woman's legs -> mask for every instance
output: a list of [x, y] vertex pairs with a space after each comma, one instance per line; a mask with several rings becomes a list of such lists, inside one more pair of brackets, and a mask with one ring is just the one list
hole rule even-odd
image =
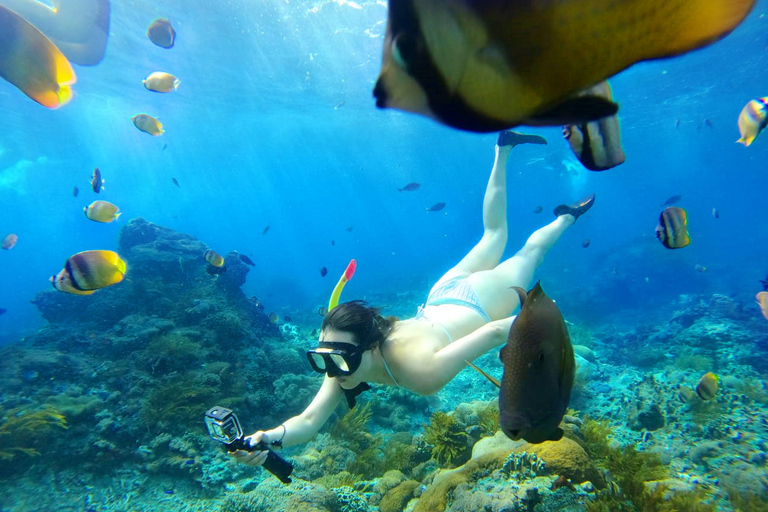
[[508, 158], [511, 151], [516, 145], [525, 144], [546, 144], [546, 140], [540, 136], [524, 134], [512, 131], [504, 131], [499, 134], [495, 148], [495, 159], [484, 197], [483, 208], [483, 219], [484, 231], [481, 239], [458, 264], [446, 273], [438, 282], [460, 275], [468, 275], [472, 273], [492, 269], [498, 265], [507, 243], [507, 201], [506, 170]]
[[553, 222], [535, 231], [528, 239], [523, 247], [515, 255], [501, 263], [492, 270], [474, 273], [468, 279], [483, 306], [493, 320], [503, 318], [511, 314], [519, 305], [519, 298], [513, 287], [518, 286], [527, 290], [531, 283], [535, 271], [541, 264], [545, 255], [554, 245], [565, 231], [575, 222], [577, 217], [586, 212], [594, 203], [594, 196], [589, 196], [583, 200], [572, 205], [560, 205], [555, 209], [555, 213], [561, 213]]
[[513, 146], [497, 146], [495, 148], [495, 159], [489, 180], [487, 185], [483, 203], [483, 219], [484, 231], [481, 239], [469, 252], [448, 274], [457, 275], [461, 272], [467, 274], [483, 270], [490, 270], [497, 266], [505, 249], [507, 240], [506, 192], [506, 168], [509, 155]]

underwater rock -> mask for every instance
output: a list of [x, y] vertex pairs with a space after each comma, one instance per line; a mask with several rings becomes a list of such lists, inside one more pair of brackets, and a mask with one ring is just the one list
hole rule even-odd
[[739, 304], [730, 297], [720, 294], [713, 294], [710, 299], [708, 309], [709, 313], [713, 316], [717, 316], [729, 318], [735, 318], [741, 309]]
[[177, 232], [169, 228], [157, 225], [139, 217], [132, 219], [120, 231], [118, 246], [118, 253], [128, 262], [128, 275], [132, 278], [148, 278], [174, 282], [190, 278], [191, 273], [205, 270], [204, 254], [208, 247], [193, 236]]
[[391, 489], [397, 486], [409, 478], [401, 471], [397, 470], [387, 470], [384, 475], [380, 477], [375, 485], [374, 484], [373, 490], [376, 494], [383, 495], [387, 493]]
[[579, 356], [585, 359], [591, 363], [595, 363], [597, 358], [595, 352], [590, 348], [586, 346], [582, 345], [573, 345], [574, 353]]
[[408, 502], [412, 499], [414, 492], [420, 485], [420, 483], [414, 480], [408, 480], [401, 483], [387, 492], [383, 497], [379, 505], [380, 512], [399, 512], [403, 511]]
[[285, 485], [275, 478], [271, 477], [262, 481], [254, 491], [244, 494], [239, 491], [229, 492], [225, 495], [218, 512], [236, 512], [276, 510], [296, 512], [327, 512], [340, 510], [337, 498], [332, 491], [327, 490], [322, 486], [308, 482], [304, 482], [300, 485]]
[[484, 438], [475, 443], [472, 450], [472, 459], [476, 459], [484, 456], [490, 453], [506, 451], [506, 453], [510, 453], [516, 449], [526, 444], [526, 442], [522, 440], [513, 441], [501, 431], [498, 431], [494, 436]]
[[577, 442], [565, 437], [558, 441], [548, 441], [538, 444], [527, 443], [516, 449], [516, 453], [523, 452], [534, 453], [546, 463], [546, 468], [550, 474], [563, 476], [575, 483], [589, 481], [599, 488], [604, 486], [603, 477], [590, 460], [585, 450]]
[[638, 431], [643, 430], [653, 431], [664, 427], [666, 423], [664, 414], [658, 404], [654, 402], [643, 402], [640, 409], [633, 409], [630, 413], [628, 422], [631, 429]]
[[225, 258], [224, 268], [226, 268], [226, 272], [219, 274], [215, 281], [217, 286], [221, 288], [230, 294], [238, 292], [241, 294], [240, 287], [245, 283], [247, 275], [251, 268], [241, 260], [238, 253], [234, 252], [230, 252]]

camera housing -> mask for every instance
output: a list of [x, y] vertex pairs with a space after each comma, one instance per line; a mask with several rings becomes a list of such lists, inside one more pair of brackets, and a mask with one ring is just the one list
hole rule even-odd
[[272, 473], [283, 483], [291, 483], [290, 475], [293, 470], [293, 465], [271, 450], [265, 442], [259, 442], [256, 446], [246, 442], [243, 430], [239, 420], [232, 410], [219, 406], [214, 406], [206, 412], [204, 422], [211, 438], [223, 444], [229, 453], [237, 450], [256, 451], [268, 450], [268, 454], [263, 467]]

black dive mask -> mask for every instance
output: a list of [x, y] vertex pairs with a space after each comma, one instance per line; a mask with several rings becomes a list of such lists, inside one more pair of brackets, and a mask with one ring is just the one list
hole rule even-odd
[[321, 373], [326, 373], [328, 377], [347, 376], [352, 374], [357, 370], [360, 365], [364, 350], [355, 344], [343, 342], [335, 342], [321, 341], [316, 349], [307, 350], [307, 357], [314, 371]]

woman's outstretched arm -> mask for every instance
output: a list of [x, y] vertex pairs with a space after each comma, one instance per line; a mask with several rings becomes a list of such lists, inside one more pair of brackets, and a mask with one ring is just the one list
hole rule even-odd
[[[342, 388], [336, 380], [325, 376], [323, 384], [310, 404], [302, 413], [287, 420], [279, 426], [267, 431], [258, 431], [245, 438], [253, 446], [263, 441], [268, 445], [275, 441], [280, 441], [282, 446], [286, 447], [304, 443], [312, 439], [326, 422], [341, 400], [343, 396]], [[240, 450], [232, 454], [238, 461], [255, 466], [262, 465], [267, 455], [266, 451], [247, 452]]]

